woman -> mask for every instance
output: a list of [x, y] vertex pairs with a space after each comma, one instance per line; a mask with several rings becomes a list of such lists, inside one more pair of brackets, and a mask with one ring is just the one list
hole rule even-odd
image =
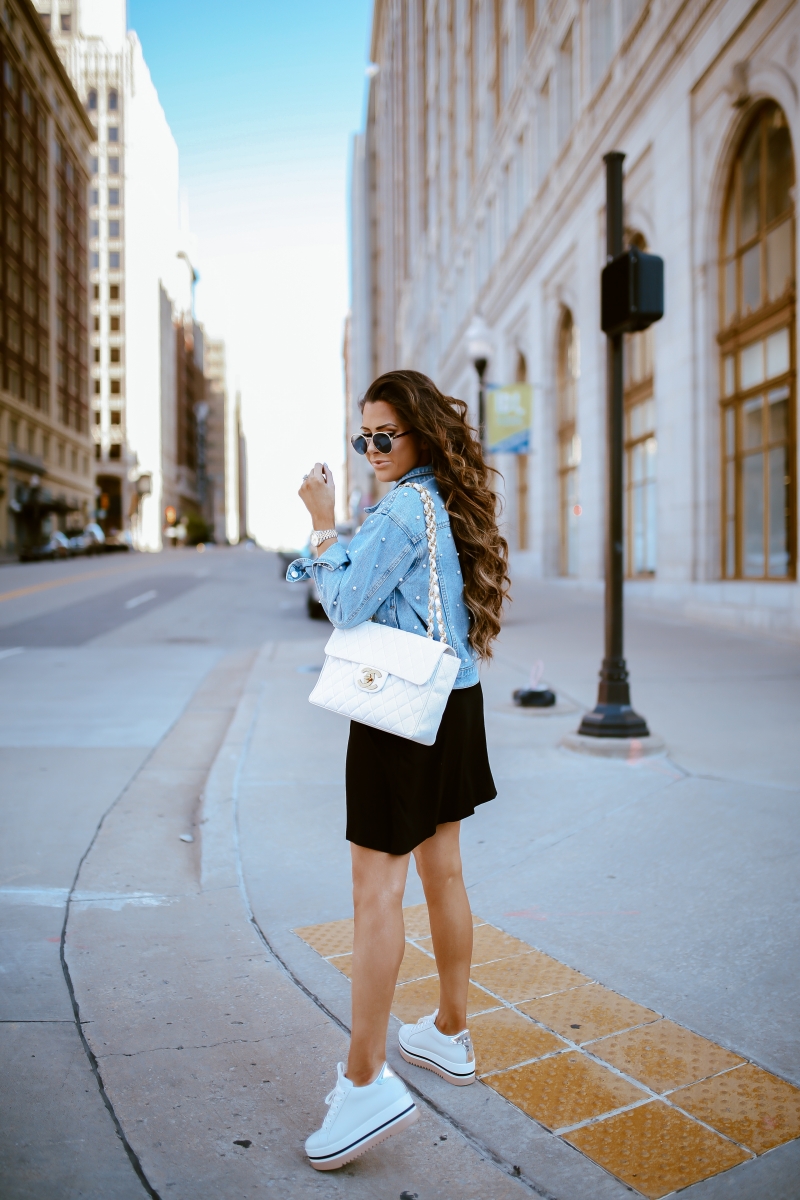
[[351, 842], [354, 906], [354, 946], [352, 962], [352, 1034], [346, 1072], [339, 1063], [337, 1085], [327, 1099], [329, 1111], [322, 1126], [305, 1144], [309, 1159], [317, 1170], [339, 1167], [418, 1118], [412, 1098], [385, 1062], [388, 1019], [405, 943], [402, 903], [410, 857], [413, 852], [427, 901], [440, 990], [439, 1009], [399, 1032], [400, 1052], [407, 1061], [432, 1070], [457, 1086], [475, 1080], [474, 1055], [465, 1021], [472, 944], [472, 918], [462, 876], [459, 842], [460, 821], [496, 795], [487, 755], [478, 661], [490, 658], [508, 585], [507, 547], [496, 526], [497, 495], [490, 488], [479, 442], [467, 421], [467, 405], [442, 394], [426, 376], [413, 371], [394, 371], [377, 378], [362, 400], [362, 434], [352, 439], [355, 450], [366, 455], [380, 483], [398, 485], [374, 507], [346, 551], [336, 540], [334, 525], [334, 485], [329, 469], [317, 462], [298, 492], [311, 514], [319, 556], [292, 562], [286, 576], [291, 582], [313, 576], [323, 607], [334, 625], [345, 630], [369, 619], [426, 637], [428, 609], [427, 545], [421, 497], [408, 483], [424, 485], [434, 500], [437, 521], [438, 569], [446, 636], [462, 662], [433, 747], [423, 745], [352, 721], [346, 762], [347, 838]]

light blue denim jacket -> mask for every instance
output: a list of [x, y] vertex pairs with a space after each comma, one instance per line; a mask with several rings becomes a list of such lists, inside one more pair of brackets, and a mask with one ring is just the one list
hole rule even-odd
[[365, 510], [368, 515], [362, 527], [346, 549], [337, 541], [316, 559], [298, 558], [289, 565], [286, 577], [290, 583], [313, 577], [322, 606], [336, 628], [347, 629], [369, 620], [426, 637], [429, 581], [428, 550], [422, 500], [415, 488], [402, 486], [412, 482], [425, 486], [434, 500], [437, 522], [437, 562], [443, 617], [448, 641], [460, 657], [461, 665], [454, 687], [461, 690], [479, 682], [477, 657], [467, 642], [471, 619], [464, 597], [460, 563], [447, 512], [430, 465], [410, 470], [379, 503]]

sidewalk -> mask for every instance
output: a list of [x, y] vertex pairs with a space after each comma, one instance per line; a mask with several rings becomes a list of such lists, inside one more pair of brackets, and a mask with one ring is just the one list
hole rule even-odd
[[[77, 890], [91, 898], [72, 905], [66, 955], [86, 1032], [115, 1112], [149, 1182], [160, 1196], [244, 1197], [266, 1187], [272, 1195], [495, 1199], [532, 1194], [579, 1200], [665, 1194], [690, 1182], [686, 1197], [791, 1200], [800, 1166], [800, 1108], [781, 1080], [800, 1086], [800, 1047], [796, 1025], [797, 739], [790, 734], [800, 675], [799, 648], [637, 615], [628, 622], [635, 705], [666, 740], [671, 756], [628, 764], [570, 755], [557, 744], [593, 700], [600, 645], [598, 599], [561, 588], [529, 585], [519, 596], [492, 667], [484, 673], [490, 752], [500, 795], [464, 825], [465, 868], [473, 911], [486, 924], [475, 945], [511, 934], [505, 961], [563, 973], [552, 994], [590, 987], [610, 1008], [637, 1004], [640, 1056], [624, 1060], [581, 1043], [515, 985], [520, 971], [475, 966], [476, 997], [518, 1031], [520, 1020], [552, 1043], [524, 1055], [535, 1069], [484, 1084], [460, 1090], [389, 1057], [426, 1103], [420, 1126], [336, 1174], [316, 1177], [303, 1161], [302, 1138], [317, 1124], [348, 1027], [347, 920], [351, 913], [348, 849], [343, 837], [346, 722], [306, 704], [327, 634], [264, 646], [253, 666], [223, 659], [202, 690], [207, 699], [231, 687], [241, 698], [205, 787], [202, 811], [194, 809], [193, 781], [185, 776], [182, 807], [159, 822], [156, 777], [139, 780], [135, 803], [117, 805], [84, 864]], [[733, 1081], [753, 1078], [759, 1129], [721, 1129], [719, 1113], [660, 1132], [658, 1171], [636, 1183], [618, 1151], [625, 1138], [596, 1139], [610, 1110], [629, 1123], [669, 1107], [656, 1096], [722, 1071]], [[603, 1109], [553, 1124], [531, 1079], [571, 1063], [586, 1076], [591, 1105], [606, 1085], [614, 1094]], [[199, 711], [180, 721], [147, 765], [172, 789], [190, 748], [204, 741]], [[425, 931], [421, 889], [412, 868], [405, 903], [410, 909], [406, 1000], [425, 994]], [[560, 702], [555, 713], [516, 710], [509, 699], [533, 658], [543, 658]], [[180, 823], [201, 834], [200, 856], [177, 840]]]

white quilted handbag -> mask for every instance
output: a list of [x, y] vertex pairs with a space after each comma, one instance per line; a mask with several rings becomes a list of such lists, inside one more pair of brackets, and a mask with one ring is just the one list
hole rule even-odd
[[[434, 505], [429, 492], [418, 484], [408, 484], [420, 493], [424, 507], [430, 566], [427, 638], [368, 621], [349, 630], [334, 630], [325, 648], [326, 658], [318, 681], [309, 698], [310, 702], [357, 721], [425, 745], [434, 745], [443, 713], [461, 664], [458, 656], [447, 641], [442, 614], [436, 557], [436, 526]], [[439, 641], [433, 639], [434, 619], [438, 625]]]

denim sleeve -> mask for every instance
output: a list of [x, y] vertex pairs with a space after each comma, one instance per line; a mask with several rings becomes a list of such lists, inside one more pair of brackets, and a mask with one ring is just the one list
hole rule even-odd
[[424, 538], [413, 540], [389, 514], [374, 514], [346, 549], [336, 542], [316, 559], [298, 558], [288, 566], [286, 577], [290, 583], [313, 578], [323, 608], [334, 627], [346, 629], [369, 620], [413, 567], [421, 550], [425, 545]]

